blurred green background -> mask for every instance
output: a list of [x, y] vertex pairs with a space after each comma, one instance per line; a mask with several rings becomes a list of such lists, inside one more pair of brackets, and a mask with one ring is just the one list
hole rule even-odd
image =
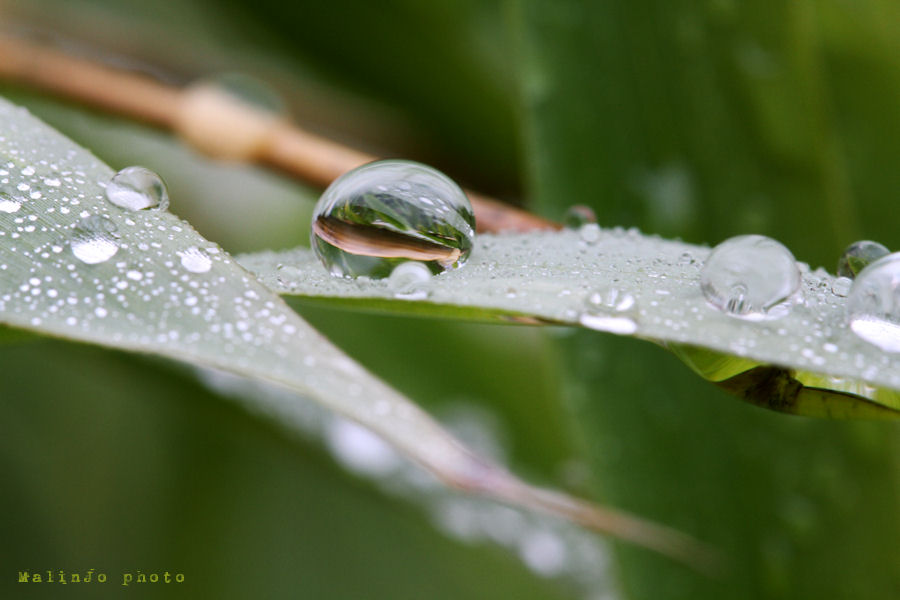
[[[832, 269], [843, 246], [862, 237], [900, 248], [895, 209], [900, 172], [900, 5], [886, 0], [598, 2], [567, 0], [282, 3], [272, 0], [157, 3], [134, 0], [0, 0], [2, 28], [44, 37], [82, 54], [156, 74], [175, 84], [234, 70], [258, 77], [283, 95], [298, 122], [315, 131], [377, 153], [428, 161], [464, 183], [557, 219], [571, 203], [593, 205], [603, 226], [638, 226], [647, 232], [709, 244], [748, 231], [777, 237], [802, 261]], [[286, 436], [277, 425], [244, 413], [174, 365], [57, 341], [32, 340], [0, 345], [5, 376], [0, 384], [0, 515], [0, 597], [97, 597], [97, 590], [15, 585], [17, 569], [184, 571], [188, 584], [163, 590], [128, 588], [128, 593], [219, 598], [591, 598], [590, 588], [565, 578], [544, 578], [498, 544], [468, 543], [441, 534], [424, 511], [345, 473], [319, 444]], [[512, 467], [532, 480], [575, 491], [686, 530], [725, 549], [732, 566], [721, 580], [711, 580], [648, 552], [615, 544], [612, 576], [621, 598], [898, 598], [900, 588], [900, 428], [893, 424], [828, 422], [771, 414], [739, 402], [701, 380], [661, 348], [604, 335], [406, 319], [300, 306], [301, 313], [355, 358], [437, 415], [462, 403], [482, 407], [499, 422]], [[5, 84], [0, 90], [116, 167], [141, 163], [161, 173], [170, 186], [174, 211], [232, 252], [306, 244], [309, 213], [318, 191], [253, 168], [213, 163], [186, 150], [167, 134]]]

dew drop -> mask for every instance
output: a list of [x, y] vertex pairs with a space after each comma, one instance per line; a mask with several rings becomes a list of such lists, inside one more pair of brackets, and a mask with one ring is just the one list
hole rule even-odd
[[579, 324], [589, 328], [624, 335], [632, 334], [637, 331], [637, 300], [632, 294], [615, 288], [593, 291], [585, 300], [585, 309], [579, 317]]
[[859, 272], [848, 295], [847, 306], [847, 315], [850, 328], [857, 336], [887, 352], [900, 352], [900, 253], [894, 253], [881, 258]]
[[16, 213], [21, 207], [21, 200], [7, 195], [4, 193], [0, 192], [0, 212], [9, 213]]
[[181, 260], [181, 265], [187, 270], [194, 273], [203, 273], [208, 272], [211, 268], [212, 262], [209, 256], [202, 250], [196, 247], [191, 247], [183, 251], [177, 253]]
[[366, 276], [377, 279], [388, 277], [399, 264], [411, 261], [421, 262], [434, 274], [463, 266], [471, 252], [475, 231], [474, 216], [469, 202], [462, 190], [450, 179], [431, 167], [405, 160], [386, 160], [371, 163], [350, 171], [338, 179], [325, 191], [315, 207], [312, 222], [311, 244], [321, 262], [333, 275], [345, 277]]
[[596, 213], [588, 206], [579, 204], [571, 206], [567, 209], [563, 216], [563, 223], [567, 228], [574, 229], [578, 229], [584, 225], [597, 222]]
[[848, 277], [842, 276], [834, 279], [831, 286], [833, 294], [840, 297], [846, 297], [848, 294], [852, 284], [852, 279]]
[[582, 240], [590, 244], [596, 243], [601, 238], [601, 228], [595, 223], [586, 223], [579, 228], [579, 235]]
[[113, 205], [130, 210], [153, 209], [163, 211], [168, 208], [169, 200], [167, 189], [164, 182], [155, 172], [140, 166], [131, 166], [121, 170], [114, 175], [106, 186], [106, 197]]
[[387, 283], [396, 298], [415, 300], [420, 300], [427, 297], [429, 283], [431, 279], [431, 271], [422, 263], [411, 261], [400, 264], [394, 268]]
[[701, 271], [701, 289], [706, 299], [712, 306], [729, 315], [750, 320], [781, 318], [787, 314], [787, 305], [780, 306], [796, 294], [800, 286], [801, 276], [795, 259], [787, 248], [775, 240], [759, 235], [744, 235], [731, 238], [716, 246], [707, 259]]
[[852, 243], [845, 249], [840, 258], [837, 265], [837, 276], [853, 279], [868, 265], [877, 260], [891, 253], [885, 246], [877, 242], [867, 240], [863, 240]]
[[73, 254], [80, 260], [87, 264], [98, 264], [108, 260], [117, 253], [119, 247], [116, 241], [119, 237], [115, 223], [107, 217], [99, 215], [91, 215], [83, 218], [74, 229], [70, 243]]

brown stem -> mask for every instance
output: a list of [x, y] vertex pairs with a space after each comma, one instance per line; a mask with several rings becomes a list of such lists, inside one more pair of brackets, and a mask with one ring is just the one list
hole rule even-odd
[[[378, 158], [310, 133], [284, 120], [263, 112], [212, 86], [202, 84], [180, 89], [143, 76], [68, 55], [54, 48], [6, 35], [0, 35], [0, 78], [19, 82], [104, 110], [172, 130], [198, 150], [217, 157], [256, 163], [276, 168], [317, 186], [324, 187], [345, 172]], [[535, 215], [473, 192], [467, 191], [473, 206], [479, 231], [485, 232], [559, 229], [559, 225]]]

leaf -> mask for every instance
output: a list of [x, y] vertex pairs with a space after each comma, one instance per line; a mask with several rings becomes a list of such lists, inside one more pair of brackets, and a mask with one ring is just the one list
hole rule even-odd
[[[763, 233], [784, 242], [801, 260], [830, 266], [853, 239], [868, 238], [900, 248], [894, 208], [898, 171], [892, 167], [900, 150], [898, 111], [884, 107], [897, 97], [897, 8], [889, 2], [843, 4], [838, 2], [600, 2], [520, 0], [514, 3], [525, 149], [533, 207], [545, 214], [559, 214], [574, 202], [590, 204], [603, 223], [615, 223], [693, 241], [714, 241], [744, 233]], [[893, 422], [851, 422], [791, 418], [727, 400], [720, 390], [702, 383], [669, 354], [631, 339], [581, 333], [557, 340], [561, 363], [569, 373], [562, 400], [571, 413], [572, 435], [589, 440], [588, 455], [596, 480], [596, 497], [652, 514], [720, 544], [734, 557], [733, 568], [720, 582], [707, 581], [628, 548], [616, 548], [623, 595], [630, 599], [673, 599], [896, 598], [900, 583], [900, 538], [898, 425]]]
[[[820, 269], [812, 272], [803, 264], [802, 303], [795, 303], [786, 317], [769, 321], [746, 321], [723, 314], [705, 301], [700, 288], [700, 269], [710, 249], [617, 229], [602, 231], [588, 225], [588, 242], [576, 231], [480, 236], [469, 262], [463, 268], [431, 278], [426, 299], [412, 301], [396, 298], [388, 280], [360, 280], [353, 282], [331, 277], [308, 249], [240, 256], [239, 261], [277, 293], [376, 310], [391, 310], [412, 314], [531, 324], [570, 324], [648, 339], [667, 346], [704, 377], [756, 404], [787, 412], [819, 416], [892, 418], [900, 415], [900, 356], [883, 352], [858, 338], [845, 324], [844, 309], [846, 299], [832, 293], [833, 277]], [[591, 304], [591, 295], [632, 297], [637, 304], [622, 312]], [[773, 366], [785, 384], [797, 381], [797, 385], [772, 385]]]
[[[501, 468], [472, 454], [419, 408], [366, 371], [325, 340], [218, 247], [204, 240], [187, 223], [163, 211], [125, 211], [106, 201], [103, 188], [114, 173], [94, 157], [5, 100], [0, 100], [0, 174], [3, 194], [17, 203], [16, 211], [0, 213], [3, 285], [0, 301], [0, 323], [31, 331], [123, 349], [157, 354], [286, 386], [368, 427], [449, 485], [499, 500], [566, 517], [587, 527], [619, 535], [704, 568], [714, 560], [708, 549], [680, 533], [568, 497], [561, 493], [529, 486]], [[297, 405], [257, 400], [250, 408], [276, 415], [288, 428], [297, 417]]]

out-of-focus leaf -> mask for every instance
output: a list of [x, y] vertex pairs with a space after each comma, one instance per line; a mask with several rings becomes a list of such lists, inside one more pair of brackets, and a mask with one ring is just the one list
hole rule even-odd
[[[246, 418], [242, 410], [201, 388], [193, 378], [165, 364], [86, 346], [43, 339], [24, 348], [0, 348], [0, 358], [5, 368], [0, 406], [0, 475], [6, 483], [0, 498], [0, 558], [13, 574], [0, 580], [0, 596], [7, 598], [87, 598], [134, 593], [180, 599], [207, 596], [224, 599], [312, 597], [342, 599], [416, 597], [441, 598], [568, 598], [561, 587], [529, 572], [508, 553], [489, 546], [455, 542], [437, 531], [415, 507], [385, 500], [383, 494], [337, 470], [318, 445], [309, 444], [264, 421]], [[81, 573], [92, 568], [109, 576], [107, 584], [17, 584], [16, 571]], [[122, 584], [123, 572], [184, 574], [184, 584]], [[42, 377], [34, 378], [34, 364], [42, 365]]]

